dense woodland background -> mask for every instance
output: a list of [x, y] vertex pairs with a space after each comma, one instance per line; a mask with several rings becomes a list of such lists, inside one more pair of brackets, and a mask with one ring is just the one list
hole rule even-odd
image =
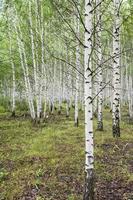
[[[132, 64], [133, 40], [133, 4], [132, 0], [88, 0], [84, 1], [80, 0], [0, 0], [0, 200], [79, 200], [84, 198], [84, 200], [133, 200], [133, 149], [133, 68]], [[88, 174], [91, 184], [89, 185], [86, 178]], [[86, 153], [86, 160], [84, 165], [85, 151]], [[89, 195], [95, 192], [95, 196]]]

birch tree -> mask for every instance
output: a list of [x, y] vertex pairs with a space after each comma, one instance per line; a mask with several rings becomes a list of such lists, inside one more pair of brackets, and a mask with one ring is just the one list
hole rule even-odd
[[101, 62], [102, 64], [102, 52], [101, 35], [101, 16], [102, 18], [101, 9], [101, 0], [97, 0], [96, 2], [97, 10], [97, 15], [96, 13], [97, 20], [96, 37], [96, 45], [97, 49], [96, 47], [97, 55], [97, 67], [99, 72], [97, 76], [98, 92], [98, 125], [97, 129], [101, 131], [103, 130], [103, 114], [102, 110], [103, 102], [103, 80], [102, 67]]
[[12, 73], [12, 116], [15, 117], [15, 113], [16, 103], [15, 95], [16, 89], [16, 82], [15, 71], [15, 67], [13, 57], [12, 45], [11, 30], [9, 19], [7, 19], [8, 21], [8, 29], [9, 43], [9, 48], [10, 58]]
[[[77, 68], [76, 73], [76, 84], [75, 99], [75, 126], [77, 126], [78, 128], [79, 122], [79, 116], [78, 118], [79, 110], [79, 105], [78, 107], [79, 101], [79, 79], [80, 63], [80, 45], [78, 40], [77, 39], [76, 54], [76, 70]], [[80, 38], [80, 24], [79, 13], [77, 12], [76, 25], [76, 33], [78, 38]], [[79, 0], [78, 0], [77, 4], [78, 8], [79, 11]]]
[[39, 87], [38, 84], [37, 69], [36, 63], [35, 50], [35, 45], [34, 38], [33, 27], [32, 16], [31, 1], [29, 1], [29, 13], [28, 11], [29, 15], [30, 31], [31, 45], [32, 55], [34, 74], [35, 90], [36, 103], [37, 111], [37, 116], [38, 120], [40, 116], [39, 107], [39, 96], [38, 91]]
[[93, 5], [92, 7], [93, 1], [91, 0], [85, 0], [85, 46], [84, 57], [85, 77], [85, 147], [86, 159], [85, 164], [86, 180], [84, 198], [84, 200], [93, 200], [94, 198], [94, 160], [93, 134], [93, 121], [92, 102], [92, 67], [91, 63], [92, 47], [92, 31], [93, 9]]
[[113, 124], [112, 130], [113, 128], [113, 136], [116, 137], [120, 137], [120, 0], [114, 0], [114, 19], [113, 36], [113, 88], [113, 106], [112, 110]]

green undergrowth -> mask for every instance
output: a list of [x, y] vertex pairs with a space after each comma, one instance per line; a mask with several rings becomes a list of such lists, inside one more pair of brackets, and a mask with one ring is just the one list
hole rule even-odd
[[[10, 200], [23, 199], [31, 195], [37, 200], [78, 200], [82, 199], [84, 180], [84, 115], [81, 111], [80, 116], [80, 124], [78, 128], [74, 127], [73, 116], [73, 112], [72, 110], [70, 117], [66, 119], [65, 114], [50, 116], [46, 123], [40, 125], [40, 127], [36, 127], [31, 124], [30, 120], [21, 118], [12, 119], [4, 114], [0, 116], [0, 200]], [[99, 185], [105, 184], [105, 182], [110, 182], [114, 180], [120, 180], [125, 181], [125, 185], [133, 182], [132, 169], [132, 163], [131, 163], [133, 152], [133, 126], [126, 123], [127, 122], [122, 121], [121, 126], [121, 139], [113, 139], [111, 132], [111, 114], [108, 109], [104, 111], [104, 131], [100, 132], [96, 130], [96, 118], [94, 122], [95, 162], [96, 192], [100, 195], [98, 191], [99, 189]], [[128, 194], [124, 193], [126, 195], [130, 195], [128, 191]]]

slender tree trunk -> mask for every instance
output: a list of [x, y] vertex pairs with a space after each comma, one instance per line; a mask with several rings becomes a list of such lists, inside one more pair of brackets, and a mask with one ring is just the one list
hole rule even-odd
[[48, 93], [47, 82], [47, 72], [45, 67], [44, 69], [44, 92], [43, 90], [44, 96], [44, 107], [43, 118], [45, 119], [46, 118], [47, 108], [47, 97]]
[[40, 35], [41, 39], [41, 69], [40, 80], [40, 84], [39, 99], [39, 108], [40, 118], [42, 114], [42, 103], [43, 91], [43, 87], [46, 87], [46, 68], [44, 58], [45, 60], [44, 54], [45, 56], [44, 40], [45, 36], [44, 27], [44, 19], [43, 12], [42, 1], [40, 7], [41, 7], [40, 16], [40, 29], [41, 29], [40, 33], [41, 37]]
[[33, 68], [34, 73], [34, 77], [35, 91], [36, 106], [37, 108], [37, 116], [38, 120], [40, 116], [39, 107], [39, 93], [38, 91], [39, 87], [38, 83], [37, 70], [36, 63], [35, 50], [34, 37], [33, 28], [32, 17], [31, 2], [30, 0], [29, 3], [29, 14], [30, 30], [31, 46], [32, 52]]
[[47, 91], [45, 91], [46, 93], [45, 95], [44, 108], [43, 118], [45, 119], [46, 117], [47, 109]]
[[113, 31], [113, 84], [114, 88], [113, 95], [113, 107], [112, 111], [113, 119], [113, 128], [112, 126], [113, 132], [113, 136], [116, 137], [120, 137], [120, 19], [119, 12], [120, 0], [114, 0], [114, 7], [115, 11], [114, 16], [115, 14], [115, 19]]
[[60, 60], [59, 65], [59, 95], [58, 93], [59, 97], [59, 103], [58, 114], [61, 114], [62, 100], [62, 64]]
[[12, 70], [12, 78], [13, 82], [12, 89], [12, 116], [15, 117], [15, 110], [16, 106], [15, 99], [16, 85], [15, 72], [15, 68], [13, 60], [11, 60]]
[[[69, 117], [70, 113], [70, 67], [67, 63], [66, 66], [67, 71], [65, 72], [67, 72], [67, 76], [66, 85], [67, 85], [66, 90], [66, 117]], [[66, 55], [66, 62], [69, 63], [69, 57], [68, 48], [67, 46]]]
[[[76, 73], [76, 84], [75, 99], [75, 126], [78, 127], [79, 123], [79, 78], [80, 62], [80, 45], [78, 40], [77, 40], [76, 55], [76, 70], [77, 68]], [[80, 24], [79, 15], [77, 12], [76, 25], [76, 30], [77, 36], [79, 39], [80, 35]], [[79, 2], [77, 3], [79, 4]], [[79, 5], [78, 6], [79, 9]]]
[[56, 69], [57, 65], [55, 59], [52, 64], [53, 66], [52, 65], [53, 69], [53, 78], [52, 91], [52, 103], [51, 101], [52, 105], [52, 114], [54, 114], [55, 106], [55, 97], [56, 83]]
[[101, 1], [102, 0], [98, 0], [96, 1], [97, 9], [97, 24], [98, 22], [96, 33], [97, 31], [96, 35], [97, 35], [96, 39], [97, 51], [97, 61], [98, 59], [97, 64], [98, 70], [99, 72], [97, 76], [98, 86], [98, 124], [97, 129], [100, 131], [104, 130], [103, 129], [103, 114], [102, 110], [103, 104], [103, 82], [102, 65], [101, 66], [102, 58], [102, 52], [101, 35], [101, 12], [100, 10], [101, 6], [99, 6], [99, 5]]
[[14, 62], [12, 56], [12, 45], [11, 38], [11, 34], [10, 30], [11, 32], [10, 26], [9, 24], [9, 42], [10, 48], [9, 46], [10, 53], [10, 57], [12, 72], [12, 116], [15, 117], [15, 106], [16, 108], [15, 103], [15, 99], [16, 85], [15, 73], [15, 69]]
[[133, 79], [131, 73], [129, 76], [129, 117], [130, 117], [129, 121], [133, 122]]
[[84, 200], [94, 200], [94, 155], [93, 136], [93, 119], [92, 100], [92, 67], [91, 63], [92, 45], [92, 21], [93, 11], [92, 13], [93, 8], [92, 5], [93, 1], [91, 0], [85, 0], [85, 29], [86, 27], [85, 34], [85, 50], [84, 55], [85, 75], [85, 149], [86, 157], [85, 166], [86, 180], [85, 187]]

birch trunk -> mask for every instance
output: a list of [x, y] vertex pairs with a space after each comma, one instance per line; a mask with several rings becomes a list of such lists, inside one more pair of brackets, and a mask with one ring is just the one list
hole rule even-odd
[[[67, 76], [66, 85], [67, 85], [66, 90], [66, 117], [69, 117], [70, 113], [70, 87], [69, 89], [70, 85], [70, 67], [67, 63], [66, 66], [67, 71], [65, 72], [67, 72]], [[66, 62], [69, 63], [68, 46], [66, 50]]]
[[113, 123], [112, 132], [113, 130], [113, 136], [116, 137], [120, 137], [120, 19], [119, 12], [120, 0], [114, 0], [114, 6], [115, 12], [114, 14], [115, 18], [113, 30], [113, 84], [114, 88], [113, 95], [113, 107], [112, 111]]
[[35, 91], [35, 95], [37, 110], [37, 116], [38, 120], [40, 118], [39, 105], [39, 94], [38, 90], [39, 88], [38, 83], [37, 72], [36, 63], [35, 50], [34, 37], [33, 28], [32, 17], [31, 2], [30, 0], [29, 2], [29, 14], [30, 30], [31, 45], [32, 55], [33, 65], [34, 77]]
[[98, 0], [96, 1], [97, 9], [97, 23], [98, 23], [96, 32], [97, 32], [96, 42], [97, 48], [97, 61], [98, 59], [97, 63], [98, 69], [99, 72], [97, 76], [98, 86], [98, 124], [97, 128], [99, 131], [103, 131], [103, 114], [102, 110], [103, 104], [103, 82], [102, 65], [101, 66], [102, 58], [102, 52], [101, 35], [101, 14], [100, 10], [101, 6], [99, 6], [99, 5], [101, 1], [102, 0]]
[[59, 65], [59, 95], [58, 93], [59, 97], [59, 103], [58, 114], [61, 114], [62, 100], [62, 64], [60, 60]]
[[93, 0], [85, 0], [85, 46], [84, 58], [85, 76], [85, 147], [86, 159], [85, 164], [86, 180], [84, 198], [84, 200], [94, 200], [94, 155], [93, 136], [93, 119], [92, 100], [92, 67], [91, 63], [92, 45], [92, 20], [93, 14], [92, 9], [93, 11], [93, 5], [92, 7]]
[[129, 94], [129, 118], [130, 116], [129, 120], [132, 124], [133, 120], [133, 79], [131, 75], [129, 75], [129, 92], [128, 90]]
[[42, 104], [43, 90], [43, 86], [46, 87], [46, 72], [45, 63], [44, 58], [45, 60], [44, 55], [45, 55], [44, 40], [45, 36], [44, 29], [44, 19], [43, 12], [42, 1], [41, 4], [41, 9], [40, 13], [41, 11], [40, 18], [40, 26], [41, 32], [40, 30], [41, 38], [41, 69], [40, 80], [40, 84], [39, 99], [39, 110], [40, 116], [41, 118], [42, 108]]
[[11, 59], [12, 73], [12, 79], [13, 83], [12, 88], [12, 116], [15, 117], [15, 110], [16, 106], [15, 99], [16, 85], [15, 72], [15, 68], [14, 64], [13, 59]]
[[[79, 99], [79, 78], [80, 62], [80, 45], [78, 40], [77, 39], [76, 54], [76, 70], [77, 68], [76, 73], [76, 84], [75, 99], [75, 126], [78, 127], [79, 123], [79, 115], [78, 117], [79, 113], [79, 104], [78, 106]], [[80, 24], [79, 15], [77, 12], [76, 25], [76, 30], [77, 36], [79, 39], [80, 35]], [[79, 2], [77, 3], [79, 4]], [[78, 6], [79, 9], [79, 5]]]
[[12, 72], [12, 116], [15, 117], [15, 106], [16, 108], [15, 103], [15, 98], [16, 86], [15, 73], [15, 69], [14, 62], [12, 56], [12, 49], [11, 34], [11, 30], [9, 26], [9, 43], [10, 47], [9, 48], [10, 53], [10, 57]]
[[53, 74], [53, 78], [52, 91], [52, 99], [51, 97], [52, 101], [52, 103], [51, 101], [52, 105], [52, 111], [51, 109], [52, 113], [53, 114], [54, 114], [55, 106], [55, 97], [56, 83], [56, 70], [57, 64], [55, 59], [52, 64], [53, 66], [52, 65], [53, 69], [53, 73], [51, 74]]

